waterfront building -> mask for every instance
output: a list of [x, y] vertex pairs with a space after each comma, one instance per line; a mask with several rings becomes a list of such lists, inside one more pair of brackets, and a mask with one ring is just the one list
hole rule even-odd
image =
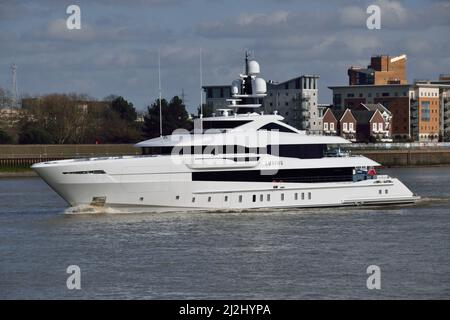
[[[286, 123], [300, 130], [304, 130], [314, 134], [318, 134], [322, 133], [322, 119], [324, 107], [318, 104], [318, 82], [319, 76], [313, 75], [304, 75], [282, 82], [266, 81], [267, 89], [267, 96], [262, 99], [263, 112], [267, 114], [277, 113], [284, 117]], [[225, 109], [230, 104], [226, 100], [231, 98], [231, 86], [221, 85], [212, 85], [210, 86], [202, 86], [206, 96], [206, 104], [212, 106], [216, 114], [219, 109]]]
[[390, 126], [389, 122], [391, 117], [388, 111], [384, 111], [385, 115], [384, 116], [382, 108], [376, 107], [369, 107], [362, 105], [357, 108], [352, 109], [340, 110], [329, 108], [325, 111], [323, 118], [323, 131], [325, 135], [338, 135], [353, 142], [391, 142]]
[[446, 106], [449, 111], [449, 102], [447, 98], [444, 98], [444, 93], [449, 96], [447, 92], [442, 88], [442, 84], [416, 82], [413, 84], [368, 85], [348, 86], [333, 86], [329, 87], [333, 92], [333, 104], [334, 108], [342, 110], [355, 107], [361, 104], [381, 104], [393, 115], [391, 131], [394, 138], [401, 139], [412, 139], [416, 141], [437, 141], [444, 130], [445, 124], [443, 115], [440, 114], [446, 110], [440, 106]]
[[357, 66], [352, 66], [348, 69], [349, 85], [373, 85], [396, 84], [407, 84], [408, 82], [406, 78], [406, 64], [407, 56], [403, 54], [399, 56], [393, 57], [386, 55], [372, 56], [370, 65], [365, 68]]

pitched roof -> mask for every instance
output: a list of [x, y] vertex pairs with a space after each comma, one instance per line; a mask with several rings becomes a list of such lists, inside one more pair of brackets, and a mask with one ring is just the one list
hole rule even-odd
[[376, 111], [368, 110], [352, 110], [352, 113], [358, 123], [363, 124], [369, 123], [370, 120]]
[[391, 112], [385, 107], [380, 103], [375, 104], [371, 104], [361, 103], [361, 105], [365, 107], [367, 110], [372, 111], [378, 110], [382, 113], [385, 112], [389, 114], [391, 114]]
[[337, 121], [341, 121], [340, 120], [345, 112], [345, 110], [338, 110], [330, 108], [326, 109], [331, 111]]

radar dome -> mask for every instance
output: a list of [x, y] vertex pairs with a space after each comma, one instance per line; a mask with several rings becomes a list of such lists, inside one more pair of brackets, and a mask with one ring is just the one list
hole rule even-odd
[[256, 94], [266, 94], [267, 90], [266, 81], [264, 79], [260, 78], [256, 78], [255, 81], [255, 90]]
[[260, 67], [258, 62], [254, 60], [252, 60], [248, 62], [248, 72], [250, 75], [259, 74], [260, 72]]
[[237, 79], [232, 82], [231, 93], [233, 95], [235, 95], [240, 94], [241, 84], [241, 80]]

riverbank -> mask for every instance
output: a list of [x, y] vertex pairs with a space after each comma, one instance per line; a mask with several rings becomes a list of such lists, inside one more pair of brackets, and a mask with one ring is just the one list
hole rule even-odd
[[[131, 144], [100, 144], [98, 145], [0, 145], [0, 176], [11, 176], [32, 175], [33, 173], [29, 168], [33, 163], [74, 158], [111, 156], [136, 155], [140, 154], [140, 149], [135, 147]], [[349, 145], [348, 148], [352, 155], [363, 155], [370, 158], [386, 167], [407, 167], [440, 166], [450, 166], [450, 147], [434, 146], [400, 147], [393, 144], [384, 149], [378, 144], [369, 144], [365, 145]]]
[[36, 177], [38, 176], [34, 171], [30, 170], [29, 171], [15, 172], [4, 172], [0, 171], [0, 179], [3, 178], [13, 178], [32, 177]]

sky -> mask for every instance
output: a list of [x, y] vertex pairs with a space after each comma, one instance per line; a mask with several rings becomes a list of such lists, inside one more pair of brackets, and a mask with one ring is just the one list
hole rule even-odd
[[[372, 55], [382, 54], [399, 55], [404, 53], [408, 55], [407, 76], [410, 82], [416, 79], [435, 79], [441, 74], [450, 73], [450, 0], [411, 0], [407, 1], [381, 0], [327, 0], [304, 1], [300, 0], [116, 0], [50, 0], [29, 1], [0, 0], [0, 87], [11, 89], [11, 64], [18, 64], [17, 82], [20, 94], [35, 95], [50, 93], [85, 93], [99, 100], [111, 94], [120, 95], [133, 103], [138, 110], [143, 110], [158, 97], [158, 50], [161, 55], [161, 80], [163, 97], [170, 98], [184, 92], [188, 110], [193, 112], [200, 102], [200, 47], [202, 52], [203, 85], [230, 84], [242, 70], [245, 49], [252, 50], [255, 58], [261, 64], [261, 76], [266, 80], [284, 81], [303, 74], [319, 75], [319, 103], [331, 103], [331, 91], [327, 86], [347, 84], [347, 68], [352, 65], [367, 66]], [[369, 5], [378, 5], [381, 10], [381, 30], [369, 30], [365, 24], [369, 15], [365, 12]], [[81, 10], [81, 30], [69, 30], [66, 26], [68, 5], [78, 5]]]

